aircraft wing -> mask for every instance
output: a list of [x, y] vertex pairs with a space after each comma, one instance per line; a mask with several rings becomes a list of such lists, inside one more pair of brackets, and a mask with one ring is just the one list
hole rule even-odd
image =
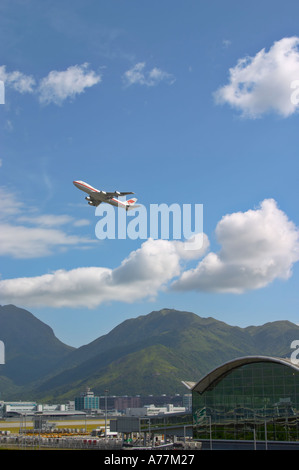
[[103, 202], [109, 202], [112, 198], [116, 197], [124, 196], [130, 194], [135, 194], [131, 192], [119, 192], [117, 191], [113, 192], [99, 191], [95, 191], [90, 194], [90, 196], [86, 198], [90, 203], [92, 205], [97, 206]]
[[96, 207], [102, 203], [100, 202], [104, 202], [103, 201], [98, 199], [91, 196], [89, 196], [85, 198], [88, 202], [89, 205], [96, 206]]
[[106, 195], [109, 197], [116, 197], [123, 196], [127, 195], [134, 194], [133, 192], [123, 192], [116, 191], [112, 192], [106, 192]]
[[131, 194], [135, 194], [131, 192], [120, 192], [116, 191], [112, 192], [100, 191], [96, 191], [98, 192], [92, 192], [90, 195], [91, 198], [97, 201], [105, 202], [106, 201], [114, 197], [118, 197], [127, 195]]

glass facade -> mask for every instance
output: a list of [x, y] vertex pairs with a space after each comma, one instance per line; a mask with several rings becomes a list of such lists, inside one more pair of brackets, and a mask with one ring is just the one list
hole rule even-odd
[[75, 397], [75, 409], [78, 410], [86, 410], [99, 409], [99, 397], [95, 396], [93, 392], [92, 393], [88, 387], [85, 392], [79, 397]]
[[194, 438], [204, 439], [262, 440], [285, 441], [294, 441], [299, 440], [299, 372], [290, 366], [279, 363], [267, 361], [245, 364], [231, 370], [225, 375], [212, 382], [202, 393], [192, 390], [192, 409], [194, 429]]
[[93, 396], [85, 396], [83, 397], [76, 397], [75, 400], [75, 409], [78, 410], [84, 410], [99, 409], [99, 397]]
[[149, 428], [153, 432], [163, 431], [163, 432], [167, 433], [167, 430], [170, 430], [174, 428], [182, 428], [185, 426], [191, 429], [192, 423], [192, 418], [190, 413], [178, 413], [174, 414], [164, 414], [156, 416], [150, 416], [145, 418], [140, 418], [140, 431], [146, 432]]

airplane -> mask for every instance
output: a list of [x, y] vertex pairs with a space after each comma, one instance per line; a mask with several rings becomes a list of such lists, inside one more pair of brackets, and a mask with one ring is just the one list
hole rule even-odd
[[101, 191], [84, 182], [85, 181], [73, 181], [73, 184], [79, 189], [87, 193], [89, 195], [85, 199], [87, 200], [89, 205], [98, 207], [97, 206], [103, 202], [111, 204], [111, 205], [121, 207], [127, 211], [141, 206], [135, 205], [137, 200], [135, 197], [125, 201], [121, 201], [116, 198], [127, 195], [134, 194], [133, 192], [121, 192], [117, 191], [111, 192]]

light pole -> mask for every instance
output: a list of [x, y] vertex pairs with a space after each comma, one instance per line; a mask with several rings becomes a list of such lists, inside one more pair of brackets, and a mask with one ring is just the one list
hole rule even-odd
[[267, 422], [265, 418], [264, 422], [265, 434], [265, 447], [266, 451], [268, 449], [267, 438]]
[[210, 439], [210, 450], [212, 450], [212, 423], [211, 416], [209, 415], [206, 417], [209, 419], [209, 423]]
[[107, 399], [108, 389], [106, 389], [105, 392], [105, 439], [107, 436]]

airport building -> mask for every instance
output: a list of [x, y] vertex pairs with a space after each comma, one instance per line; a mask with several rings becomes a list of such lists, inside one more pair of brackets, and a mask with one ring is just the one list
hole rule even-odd
[[156, 406], [152, 404], [139, 408], [127, 408], [125, 411], [125, 415], [128, 416], [154, 416], [163, 414], [164, 415], [168, 414], [181, 413], [185, 413], [187, 408], [183, 407], [176, 407], [172, 404], [168, 404], [162, 407], [156, 407]]
[[75, 398], [75, 409], [78, 410], [98, 410], [99, 408], [99, 397], [94, 395], [94, 392], [91, 391], [89, 387], [87, 387], [85, 392], [83, 392], [80, 396]]
[[260, 356], [249, 356], [240, 358], [227, 362], [213, 370], [196, 383], [184, 382], [192, 393], [193, 434], [194, 439], [213, 441], [218, 440], [252, 441], [253, 444], [259, 441], [269, 442], [274, 441], [293, 442], [299, 440], [299, 366], [291, 362], [290, 359]]
[[64, 418], [78, 416], [78, 417], [86, 415], [82, 412], [75, 411], [74, 402], [70, 401], [65, 404], [39, 404], [35, 402], [24, 402], [20, 401], [16, 402], [12, 401], [8, 402], [1, 401], [0, 404], [0, 417], [5, 418], [32, 417], [38, 414], [42, 414], [47, 417]]

